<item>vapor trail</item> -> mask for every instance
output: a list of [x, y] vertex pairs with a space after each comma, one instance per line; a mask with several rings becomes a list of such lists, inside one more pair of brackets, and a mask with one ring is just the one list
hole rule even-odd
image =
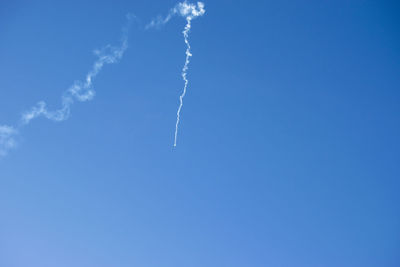
[[183, 99], [186, 93], [187, 88], [188, 84], [187, 74], [188, 66], [190, 62], [191, 55], [192, 57], [190, 44], [188, 40], [188, 34], [190, 30], [191, 26], [191, 19], [187, 18], [187, 23], [183, 32], [184, 38], [185, 43], [187, 47], [186, 52], [186, 57], [184, 66], [182, 70], [182, 77], [184, 81], [184, 86], [183, 91], [179, 98], [180, 102], [177, 113], [177, 117], [175, 129], [174, 142], [174, 147], [176, 147], [177, 141], [178, 130], [180, 119], [180, 114], [183, 104]]
[[189, 81], [188, 82], [187, 75], [188, 67], [190, 62], [191, 52], [191, 47], [189, 41], [189, 34], [191, 27], [191, 21], [195, 18], [201, 16], [205, 13], [204, 3], [200, 2], [197, 2], [197, 5], [185, 1], [176, 5], [169, 13], [165, 18], [160, 17], [160, 16], [150, 22], [146, 27], [146, 29], [154, 27], [159, 27], [165, 24], [175, 15], [179, 15], [186, 18], [186, 25], [183, 31], [184, 40], [186, 45], [186, 57], [184, 66], [183, 66], [181, 75], [183, 79], [184, 83], [183, 91], [179, 98], [179, 106], [177, 112], [177, 116], [175, 129], [174, 142], [174, 147], [176, 147], [177, 143], [178, 130], [179, 126], [181, 110], [183, 106], [183, 99], [186, 93]]
[[[105, 64], [117, 63], [122, 57], [128, 46], [128, 26], [123, 29], [123, 35], [121, 41], [121, 46], [115, 47], [108, 45], [99, 50], [94, 50], [94, 54], [99, 58], [94, 63], [91, 70], [87, 74], [84, 81], [75, 81], [71, 87], [65, 91], [62, 97], [62, 105], [60, 109], [53, 111], [48, 110], [44, 101], [39, 102], [28, 111], [23, 113], [21, 119], [21, 124], [26, 125], [36, 118], [42, 116], [50, 120], [57, 121], [61, 121], [66, 120], [69, 116], [71, 107], [75, 100], [80, 102], [91, 101], [95, 95], [95, 92], [92, 87], [93, 80], [100, 72]], [[133, 16], [127, 15], [129, 22]]]
[[98, 57], [97, 58], [92, 67], [86, 75], [84, 81], [76, 81], [63, 93], [62, 98], [61, 106], [58, 110], [48, 111], [45, 101], [40, 101], [28, 111], [24, 112], [21, 117], [19, 124], [15, 127], [6, 125], [0, 125], [0, 157], [7, 155], [8, 151], [16, 146], [15, 137], [18, 135], [20, 128], [29, 124], [32, 120], [42, 116], [53, 121], [61, 121], [65, 120], [69, 117], [72, 104], [76, 101], [83, 102], [92, 100], [95, 94], [92, 84], [94, 79], [102, 69], [104, 65], [108, 64], [117, 63], [122, 57], [128, 46], [128, 32], [132, 19], [136, 17], [131, 14], [127, 14], [128, 23], [122, 30], [121, 44], [116, 47], [108, 45], [99, 50], [94, 50], [94, 54]]

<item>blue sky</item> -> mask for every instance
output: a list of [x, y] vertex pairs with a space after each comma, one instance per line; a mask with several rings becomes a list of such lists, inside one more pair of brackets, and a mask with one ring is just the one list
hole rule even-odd
[[92, 51], [108, 45], [119, 46], [127, 13], [136, 14], [128, 35], [128, 47], [118, 63], [105, 65], [92, 82], [96, 95], [91, 102], [74, 102], [68, 120], [56, 122], [40, 117], [20, 129], [15, 138], [16, 146], [0, 159], [0, 267], [32, 267], [231, 266], [345, 266], [399, 266], [400, 234], [400, 175], [399, 72], [400, 68], [399, 7], [394, 1], [308, 1], [306, 5], [300, 1], [204, 1], [206, 13], [193, 21], [189, 38], [193, 53], [188, 72], [189, 83], [182, 110], [177, 147], [173, 147], [176, 113], [183, 87], [181, 72], [185, 59], [185, 45], [182, 34], [186, 19], [177, 16], [158, 29], [143, 29], [157, 15], [165, 16], [178, 2], [166, 0], [128, 1], [27, 1], [17, 0], [0, 3], [0, 125], [18, 126], [21, 116], [39, 101], [45, 101], [49, 110], [61, 108], [61, 95], [77, 80], [83, 80], [97, 58]]

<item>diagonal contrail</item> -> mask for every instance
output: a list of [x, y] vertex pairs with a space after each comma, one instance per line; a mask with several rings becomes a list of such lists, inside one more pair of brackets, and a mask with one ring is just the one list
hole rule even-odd
[[[100, 72], [105, 64], [117, 63], [122, 57], [128, 46], [128, 24], [123, 30], [123, 35], [121, 40], [121, 44], [119, 47], [115, 47], [108, 45], [99, 50], [94, 50], [94, 53], [98, 58], [93, 65], [91, 70], [87, 74], [84, 81], [75, 81], [71, 87], [65, 91], [62, 97], [62, 105], [60, 109], [53, 111], [48, 110], [44, 101], [39, 102], [28, 111], [22, 114], [21, 121], [21, 125], [27, 125], [34, 119], [41, 116], [54, 121], [61, 121], [66, 120], [69, 116], [71, 107], [75, 100], [80, 102], [91, 101], [95, 95], [95, 92], [92, 87], [93, 80]], [[132, 14], [127, 16], [129, 22], [133, 18]]]
[[6, 125], [0, 125], [0, 157], [5, 156], [8, 152], [8, 151], [16, 146], [15, 137], [18, 135], [20, 128], [29, 124], [35, 119], [42, 116], [53, 121], [62, 121], [68, 119], [71, 107], [75, 100], [76, 101], [83, 102], [92, 100], [95, 94], [92, 84], [94, 79], [102, 69], [105, 64], [117, 63], [122, 57], [128, 46], [128, 30], [132, 20], [136, 17], [131, 14], [127, 14], [128, 24], [123, 29], [122, 37], [120, 46], [115, 47], [108, 45], [99, 50], [95, 50], [94, 53], [97, 57], [91, 69], [87, 74], [84, 81], [75, 81], [72, 86], [65, 91], [62, 96], [62, 104], [60, 109], [51, 111], [48, 110], [44, 101], [39, 102], [28, 111], [23, 113], [18, 126], [14, 127]]
[[185, 63], [182, 69], [182, 73], [181, 73], [184, 83], [183, 91], [179, 98], [179, 106], [177, 112], [177, 116], [175, 128], [174, 141], [174, 148], [177, 144], [178, 131], [180, 119], [180, 115], [183, 105], [183, 99], [186, 93], [189, 82], [187, 76], [188, 67], [190, 62], [191, 52], [191, 47], [189, 41], [189, 34], [191, 27], [191, 21], [195, 18], [204, 15], [205, 11], [203, 2], [197, 2], [197, 5], [185, 1], [185, 2], [180, 3], [170, 10], [169, 14], [164, 18], [160, 17], [160, 16], [150, 22], [146, 27], [146, 29], [154, 27], [159, 27], [165, 24], [175, 15], [179, 15], [185, 17], [187, 22], [185, 27], [183, 31], [184, 40], [186, 45], [186, 56]]

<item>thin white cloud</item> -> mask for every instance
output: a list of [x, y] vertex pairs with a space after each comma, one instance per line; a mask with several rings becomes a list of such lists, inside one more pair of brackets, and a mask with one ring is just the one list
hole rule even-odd
[[15, 135], [17, 135], [17, 130], [10, 126], [4, 125], [0, 125], [0, 157], [6, 156], [9, 150], [15, 147], [16, 146]]
[[[117, 63], [122, 57], [128, 46], [127, 29], [124, 27], [122, 40], [120, 46], [116, 47], [108, 45], [99, 50], [95, 50], [94, 53], [98, 58], [94, 63], [91, 70], [87, 74], [84, 81], [75, 81], [71, 87], [65, 91], [62, 97], [62, 105], [60, 109], [52, 111], [48, 110], [44, 101], [40, 101], [28, 111], [23, 113], [21, 119], [22, 125], [27, 125], [34, 119], [42, 116], [50, 120], [57, 121], [61, 121], [66, 120], [69, 116], [71, 107], [75, 100], [80, 102], [91, 101], [95, 95], [95, 92], [93, 88], [93, 80], [100, 72], [105, 64], [110, 64]], [[128, 16], [129, 21], [133, 16]]]
[[115, 47], [108, 45], [99, 50], [95, 50], [94, 53], [97, 57], [97, 59], [83, 81], [75, 81], [70, 88], [65, 91], [62, 96], [61, 108], [57, 110], [48, 110], [45, 101], [40, 101], [34, 106], [22, 114], [20, 121], [17, 127], [15, 127], [4, 125], [0, 125], [0, 157], [7, 155], [8, 151], [16, 146], [15, 136], [19, 133], [20, 128], [29, 124], [33, 120], [39, 117], [43, 117], [56, 122], [68, 119], [73, 101], [83, 102], [92, 100], [95, 95], [95, 91], [93, 89], [93, 80], [101, 71], [104, 65], [116, 63], [121, 59], [128, 46], [128, 30], [132, 19], [137, 18], [132, 14], [127, 14], [128, 24], [122, 30], [122, 37], [120, 46]]

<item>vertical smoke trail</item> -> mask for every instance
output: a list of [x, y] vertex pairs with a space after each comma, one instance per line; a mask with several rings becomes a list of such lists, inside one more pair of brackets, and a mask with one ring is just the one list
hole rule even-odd
[[190, 61], [190, 57], [192, 56], [191, 51], [191, 47], [189, 42], [188, 37], [191, 27], [191, 23], [192, 19], [197, 18], [195, 17], [202, 16], [205, 12], [204, 3], [200, 2], [197, 3], [197, 6], [193, 4], [188, 4], [185, 0], [185, 2], [178, 4], [178, 8], [174, 8], [179, 10], [180, 15], [186, 17], [187, 24], [186, 25], [183, 32], [184, 40], [187, 47], [186, 50], [186, 57], [184, 66], [182, 70], [182, 77], [184, 81], [184, 86], [183, 91], [179, 98], [180, 102], [177, 112], [177, 116], [175, 128], [174, 141], [174, 148], [177, 144], [177, 139], [180, 119], [180, 115], [183, 104], [183, 99], [186, 93], [189, 81], [188, 82], [187, 75], [188, 68]]
[[191, 19], [193, 19], [189, 16], [185, 19], [187, 19], [187, 23], [183, 32], [184, 38], [185, 43], [187, 47], [186, 52], [186, 57], [184, 66], [182, 70], [182, 77], [184, 81], [184, 86], [183, 91], [179, 98], [180, 102], [179, 107], [177, 113], [177, 117], [175, 129], [174, 142], [174, 147], [176, 147], [177, 141], [178, 130], [180, 119], [180, 114], [183, 104], [183, 99], [186, 93], [187, 88], [188, 84], [187, 74], [188, 66], [190, 62], [191, 55], [192, 57], [190, 44], [188, 40], [188, 34], [191, 28]]
[[185, 1], [178, 4], [173, 8], [170, 11], [167, 16], [163, 18], [159, 16], [151, 21], [145, 28], [147, 29], [152, 28], [157, 28], [167, 23], [173, 16], [178, 15], [186, 18], [187, 23], [183, 31], [184, 40], [186, 45], [186, 57], [184, 66], [182, 70], [182, 76], [184, 83], [183, 91], [179, 98], [179, 106], [177, 112], [177, 118], [175, 127], [174, 144], [175, 148], [177, 144], [177, 138], [180, 119], [180, 114], [182, 109], [183, 103], [183, 99], [186, 93], [189, 81], [188, 82], [187, 75], [188, 67], [190, 62], [191, 52], [191, 47], [189, 41], [189, 34], [191, 27], [191, 21], [195, 18], [204, 15], [205, 11], [203, 2], [197, 2], [197, 5]]
[[191, 47], [189, 41], [189, 34], [191, 27], [191, 23], [192, 19], [197, 18], [195, 17], [202, 16], [205, 12], [204, 3], [200, 2], [197, 3], [197, 6], [193, 4], [188, 4], [185, 0], [185, 2], [179, 4], [174, 10], [186, 18], [187, 23], [184, 29], [183, 34], [185, 43], [187, 47], [186, 50], [186, 57], [184, 66], [182, 70], [182, 76], [184, 83], [183, 91], [179, 98], [180, 103], [177, 112], [177, 118], [175, 127], [174, 142], [174, 148], [177, 144], [177, 139], [180, 119], [180, 115], [183, 104], [183, 99], [186, 93], [189, 81], [188, 82], [187, 75], [188, 68], [190, 61], [190, 57], [192, 56], [191, 51]]

